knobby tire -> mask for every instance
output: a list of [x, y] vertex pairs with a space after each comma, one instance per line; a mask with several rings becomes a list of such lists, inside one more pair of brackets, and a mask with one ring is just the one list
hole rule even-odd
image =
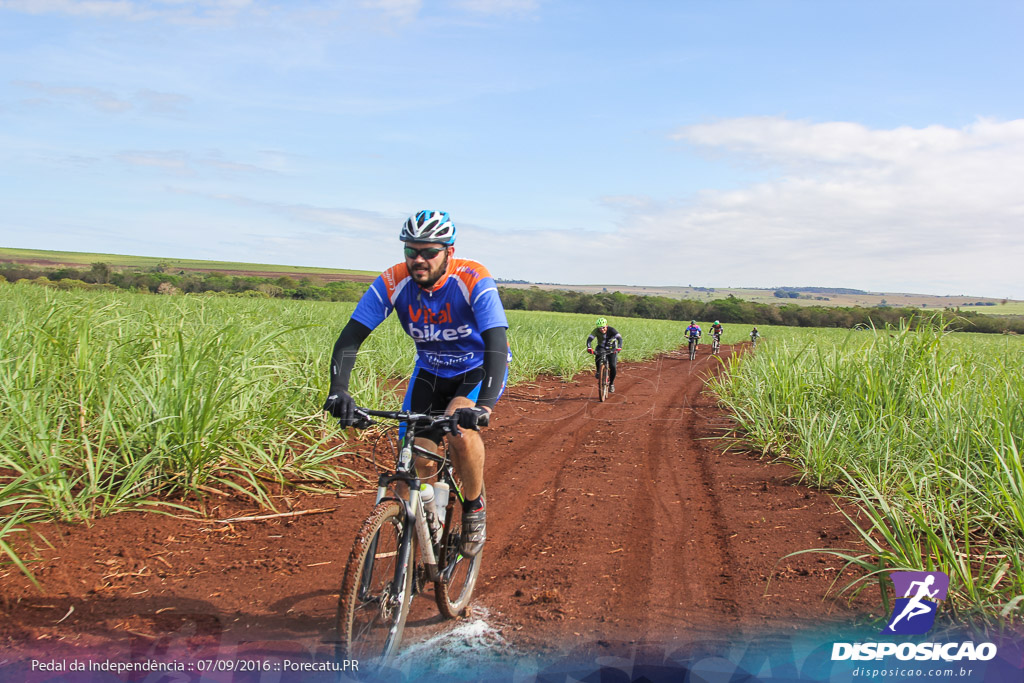
[[602, 402], [606, 401], [609, 391], [609, 382], [608, 378], [609, 374], [608, 363], [606, 360], [600, 364], [599, 377], [598, 381], [599, 383], [599, 400]]
[[413, 548], [408, 549], [409, 564], [400, 571], [398, 565], [402, 552], [403, 531], [406, 521], [405, 507], [398, 500], [386, 500], [376, 505], [358, 533], [346, 566], [340, 592], [336, 626], [339, 638], [339, 654], [346, 659], [383, 663], [397, 651], [401, 641], [412, 597], [413, 561]]
[[461, 536], [461, 513], [456, 511], [455, 497], [451, 496], [447, 508], [445, 526], [438, 567], [441, 574], [441, 580], [434, 583], [435, 601], [441, 614], [446, 618], [456, 618], [465, 615], [481, 568], [483, 551], [471, 558], [463, 556], [459, 551]]

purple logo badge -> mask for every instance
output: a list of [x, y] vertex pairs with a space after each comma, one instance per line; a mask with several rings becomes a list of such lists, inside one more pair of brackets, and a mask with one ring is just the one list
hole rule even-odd
[[882, 633], [889, 634], [924, 634], [933, 626], [939, 601], [946, 599], [949, 585], [949, 578], [944, 572], [894, 572], [890, 574], [895, 587], [895, 605], [889, 621]]

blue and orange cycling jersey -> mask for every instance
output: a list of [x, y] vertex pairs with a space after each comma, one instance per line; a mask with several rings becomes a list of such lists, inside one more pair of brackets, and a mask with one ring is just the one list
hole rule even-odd
[[686, 328], [685, 333], [686, 337], [699, 337], [701, 334], [701, 329], [699, 325], [691, 325]]
[[351, 318], [373, 330], [394, 310], [404, 331], [414, 340], [417, 351], [416, 366], [442, 377], [451, 377], [462, 374], [482, 365], [484, 360], [484, 345], [481, 332], [497, 327], [508, 328], [508, 324], [495, 282], [486, 268], [476, 261], [452, 258], [445, 273], [430, 290], [423, 289], [412, 279], [405, 263], [396, 264], [376, 278], [357, 305]]

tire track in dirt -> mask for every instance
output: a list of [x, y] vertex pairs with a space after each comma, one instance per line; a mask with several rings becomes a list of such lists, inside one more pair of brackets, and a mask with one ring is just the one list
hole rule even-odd
[[[702, 392], [718, 361], [703, 353], [692, 363], [682, 354], [667, 354], [650, 363], [620, 364], [616, 392], [604, 403], [598, 402], [592, 372], [580, 373], [575, 382], [549, 386], [532, 398], [544, 406], [539, 414], [519, 401], [513, 418], [503, 409], [488, 436], [489, 546], [476, 601], [528, 647], [573, 647], [584, 641], [608, 649], [635, 648], [766, 621], [765, 586], [777, 560], [792, 551], [816, 546], [817, 537], [799, 541], [768, 535], [746, 517], [763, 511], [736, 504], [743, 491], [794, 477], [786, 466], [762, 464], [743, 455], [723, 455], [720, 443], [707, 440], [723, 417], [713, 398]], [[835, 510], [830, 498], [818, 493], [817, 510]], [[767, 612], [794, 613], [771, 604]], [[794, 576], [810, 577], [810, 570], [800, 569]], [[723, 346], [723, 359], [734, 350]], [[552, 421], [539, 430], [537, 421]], [[821, 598], [828, 589], [819, 584]]]
[[[574, 456], [580, 445], [580, 435], [578, 431], [564, 429], [564, 423], [581, 415], [586, 407], [575, 396], [539, 399], [547, 409], [541, 419], [531, 412], [522, 411], [506, 425], [505, 430], [514, 435], [506, 438], [501, 448], [495, 448], [490, 434], [486, 468], [488, 481], [500, 482], [499, 488], [512, 488], [520, 501], [531, 501], [533, 509], [530, 514], [522, 517], [516, 530], [517, 541], [503, 548], [501, 552], [507, 557], [528, 553], [542, 542], [544, 535], [555, 519], [561, 497], [556, 493], [564, 488], [563, 481], [569, 470], [566, 465]], [[502, 452], [498, 458], [494, 453], [499, 450], [530, 454], [543, 450], [549, 461], [559, 460], [553, 480], [530, 476], [529, 469], [522, 466], [522, 458]], [[534, 431], [536, 422], [545, 425], [538, 431]], [[489, 493], [487, 502], [492, 503], [494, 495]], [[487, 548], [493, 554], [494, 548]]]
[[[502, 544], [501, 557], [523, 563], [502, 573], [487, 571], [497, 585], [525, 583], [511, 594], [543, 620], [574, 621], [592, 612], [612, 639], [660, 638], [665, 624], [687, 626], [704, 618], [691, 614], [696, 608], [706, 611], [720, 602], [721, 578], [705, 570], [707, 564], [725, 562], [724, 535], [707, 511], [715, 509], [695, 459], [683, 457], [690, 435], [683, 427], [695, 414], [690, 406], [704, 384], [698, 371], [707, 363], [659, 359], [651, 364], [624, 365], [617, 380], [618, 390], [605, 404], [596, 402], [596, 384], [583, 374], [581, 384], [562, 386], [556, 406], [546, 414], [558, 422], [528, 441], [529, 453], [490, 447], [488, 477], [492, 485], [492, 508], [503, 517], [507, 503], [494, 488], [494, 481], [522, 478], [523, 469], [537, 472], [530, 485], [516, 489], [521, 502], [525, 489], [533, 499], [552, 489], [541, 515], [528, 515], [532, 521], [510, 529], [500, 522], [492, 535]], [[558, 580], [571, 565], [590, 567], [591, 580], [581, 587]], [[525, 425], [510, 421], [502, 428], [514, 433]], [[623, 434], [641, 437], [624, 449]], [[536, 454], [561, 454], [542, 463]], [[483, 602], [491, 589], [482, 585], [480, 595]], [[500, 465], [495, 467], [493, 451], [500, 450]], [[540, 562], [528, 562], [531, 551]], [[729, 599], [727, 615], [736, 609]], [[576, 408], [580, 401], [586, 402], [583, 411]]]
[[[722, 527], [716, 491], [704, 475], [702, 453], [695, 451], [691, 432], [687, 428], [694, 415], [692, 407], [703, 386], [702, 378], [707, 365], [706, 358], [693, 363], [687, 360], [674, 361], [663, 358], [660, 365], [661, 391], [652, 398], [655, 410], [642, 451], [649, 474], [640, 483], [640, 494], [649, 504], [638, 507], [631, 524], [633, 530], [644, 529], [650, 533], [630, 535], [637, 547], [626, 549], [642, 568], [638, 576], [646, 587], [642, 605], [648, 613], [656, 615], [654, 623], [686, 628], [711, 620], [733, 622], [736, 616], [736, 603], [728, 594], [728, 586], [719, 573], [708, 571], [708, 567], [726, 567], [730, 561], [727, 539]], [[648, 637], [660, 638], [663, 634], [649, 632]], [[683, 374], [683, 381], [669, 380]], [[623, 600], [622, 610], [629, 608]], [[686, 457], [693, 452], [698, 458]]]

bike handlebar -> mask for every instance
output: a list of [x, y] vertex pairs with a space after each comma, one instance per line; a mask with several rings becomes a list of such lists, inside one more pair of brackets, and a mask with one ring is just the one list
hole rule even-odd
[[[384, 411], [358, 407], [354, 411], [361, 421], [353, 426], [357, 428], [367, 428], [376, 422], [370, 418], [376, 417], [404, 422], [417, 426], [429, 428], [440, 428], [446, 433], [459, 434], [458, 418], [457, 414], [439, 416], [405, 411]], [[489, 413], [485, 413], [477, 417], [477, 425], [485, 427], [489, 425]]]

